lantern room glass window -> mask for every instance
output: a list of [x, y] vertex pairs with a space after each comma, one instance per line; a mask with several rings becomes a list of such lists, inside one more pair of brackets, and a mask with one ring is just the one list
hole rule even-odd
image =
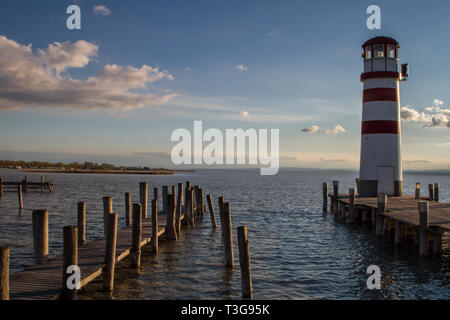
[[395, 58], [395, 53], [396, 49], [394, 45], [390, 44], [388, 44], [387, 47], [387, 57], [390, 58]]
[[365, 47], [365, 59], [367, 60], [372, 58], [372, 46], [369, 46]]
[[384, 58], [384, 45], [382, 44], [378, 44], [374, 45], [374, 58]]

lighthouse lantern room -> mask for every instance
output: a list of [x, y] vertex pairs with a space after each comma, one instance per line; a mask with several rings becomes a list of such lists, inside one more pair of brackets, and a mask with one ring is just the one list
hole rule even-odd
[[402, 196], [402, 184], [401, 139], [400, 104], [399, 82], [408, 79], [408, 65], [401, 65], [401, 72], [398, 71], [398, 55], [399, 43], [393, 39], [388, 37], [374, 37], [363, 44], [364, 71], [360, 77], [363, 84], [363, 97], [361, 139], [360, 173], [358, 190], [361, 196], [376, 196], [380, 193], [396, 196]]

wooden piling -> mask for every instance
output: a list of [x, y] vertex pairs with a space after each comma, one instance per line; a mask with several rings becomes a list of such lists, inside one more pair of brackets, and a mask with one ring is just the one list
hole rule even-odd
[[420, 199], [420, 183], [415, 183], [415, 199]]
[[158, 199], [158, 189], [156, 186], [154, 189], [154, 194], [153, 199], [159, 200]]
[[78, 264], [78, 228], [74, 226], [65, 226], [63, 229], [63, 266], [62, 271], [63, 275], [62, 280], [63, 278], [61, 297], [62, 299], [71, 300], [75, 299], [77, 290], [77, 283], [69, 282], [69, 277], [75, 272], [77, 272]]
[[322, 209], [323, 213], [327, 212], [328, 204], [328, 182], [324, 182], [323, 185], [323, 204]]
[[176, 195], [176, 189], [174, 185], [171, 187], [171, 193], [172, 195]]
[[243, 299], [252, 299], [253, 297], [252, 281], [251, 272], [251, 262], [249, 246], [248, 235], [248, 228], [245, 226], [241, 226], [237, 228], [238, 239], [239, 255], [241, 274], [241, 279], [242, 295]]
[[10, 251], [9, 247], [0, 247], [0, 300], [9, 300], [9, 276], [10, 256]]
[[168, 207], [166, 225], [166, 230], [165, 228], [166, 235], [168, 240], [177, 240], [177, 234], [175, 228], [175, 195], [169, 193], [168, 198]]
[[107, 216], [113, 212], [112, 203], [112, 198], [110, 197], [103, 197], [103, 212], [104, 230], [104, 235], [106, 238], [107, 230]]
[[400, 245], [402, 243], [404, 235], [405, 225], [399, 221], [396, 220], [395, 223], [395, 229], [394, 242], [396, 245]]
[[439, 255], [441, 254], [442, 242], [442, 233], [438, 231], [434, 233], [433, 233], [432, 237], [433, 241], [433, 254], [435, 255]]
[[45, 191], [44, 190], [44, 180], [43, 176], [40, 177], [41, 183], [41, 192]]
[[175, 224], [175, 229], [177, 234], [180, 234], [181, 230], [181, 217], [182, 213], [183, 197], [183, 185], [184, 184], [180, 183], [178, 185], [178, 194], [176, 204]]
[[33, 228], [33, 237], [34, 253], [36, 264], [38, 264], [48, 257], [49, 252], [48, 245], [48, 210], [35, 210], [32, 212]]
[[23, 208], [23, 198], [22, 185], [19, 184], [18, 187], [18, 205], [20, 210], [24, 209]]
[[213, 204], [212, 197], [209, 193], [209, 195], [207, 195], [207, 201], [209, 209], [210, 215], [211, 220], [212, 228], [217, 228], [217, 224], [215, 216], [214, 206]]
[[429, 201], [432, 202], [434, 201], [434, 184], [429, 184]]
[[162, 193], [163, 209], [163, 213], [167, 214], [168, 210], [168, 186], [163, 186], [162, 189]]
[[86, 221], [86, 202], [78, 202], [78, 245], [81, 246], [85, 245], [86, 241], [85, 231]]
[[142, 208], [142, 216], [145, 220], [147, 218], [147, 214], [148, 196], [148, 186], [147, 182], [141, 182], [140, 185], [140, 201]]
[[125, 192], [125, 220], [126, 226], [132, 225], [131, 224], [131, 194], [127, 192], [126, 194]]
[[158, 251], [158, 230], [158, 202], [157, 198], [152, 200], [152, 239], [151, 244], [153, 252], [157, 253]]
[[371, 211], [371, 224], [373, 228], [376, 226], [376, 222], [377, 210], [374, 208], [372, 208]]
[[429, 253], [428, 237], [429, 217], [429, 202], [427, 201], [422, 201], [418, 203], [419, 217], [420, 224], [419, 231], [419, 252], [421, 256], [427, 256]]
[[141, 203], [134, 203], [133, 206], [132, 232], [132, 237], [131, 252], [130, 250], [131, 256], [131, 266], [136, 268], [140, 268], [141, 256], [141, 248], [140, 243], [141, 245], [142, 229], [142, 220], [143, 212]]
[[379, 194], [378, 197], [378, 208], [376, 218], [376, 235], [380, 237], [383, 236], [384, 232], [384, 217], [381, 215], [386, 211], [387, 205], [387, 195], [385, 194]]
[[333, 181], [333, 205], [334, 203], [333, 212], [335, 214], [339, 214], [338, 210], [338, 206], [339, 190], [339, 181]]
[[187, 199], [188, 193], [188, 189], [192, 188], [191, 187], [191, 181], [186, 181], [185, 190], [185, 195], [184, 204], [185, 210], [185, 214], [187, 213], [188, 205], [188, 197]]
[[189, 199], [188, 203], [189, 211], [188, 209], [189, 215], [189, 224], [194, 227], [195, 223], [194, 198], [194, 191], [191, 187], [189, 190], [188, 188], [189, 195]]
[[224, 205], [224, 212], [223, 216], [224, 224], [224, 249], [225, 267], [232, 268], [234, 267], [234, 258], [233, 247], [232, 226], [231, 217], [230, 206], [228, 202], [227, 201]]
[[204, 196], [203, 189], [201, 188], [199, 188], [198, 193], [199, 199], [200, 215], [203, 217], [205, 213], [204, 206]]
[[356, 197], [355, 190], [354, 188], [350, 188], [349, 191], [349, 197], [348, 216], [345, 222], [349, 224], [354, 223], [356, 215], [355, 202]]
[[434, 186], [434, 200], [435, 202], [439, 202], [439, 183], [435, 183]]
[[112, 213], [107, 215], [107, 228], [106, 241], [105, 260], [105, 264], [103, 282], [103, 290], [109, 292], [113, 292], [114, 282], [114, 278], [116, 258], [117, 229], [118, 214]]
[[369, 219], [370, 209], [368, 208], [364, 208], [362, 214], [362, 223], [365, 224], [369, 221]]

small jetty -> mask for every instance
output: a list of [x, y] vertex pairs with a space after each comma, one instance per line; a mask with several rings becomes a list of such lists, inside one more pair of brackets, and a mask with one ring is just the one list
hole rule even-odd
[[26, 175], [23, 180], [18, 182], [14, 181], [4, 181], [0, 177], [0, 197], [4, 191], [12, 189], [17, 190], [21, 189], [23, 191], [35, 190], [39, 190], [42, 192], [47, 189], [49, 192], [53, 192], [54, 188], [54, 182], [50, 181], [45, 181], [44, 177], [41, 177], [40, 181], [28, 181]]
[[415, 245], [419, 245], [419, 254], [424, 257], [430, 254], [439, 255], [442, 249], [442, 236], [444, 232], [450, 231], [450, 204], [439, 202], [439, 184], [429, 184], [428, 189], [428, 196], [420, 196], [420, 183], [416, 183], [414, 196], [389, 197], [385, 194], [380, 194], [376, 197], [361, 197], [357, 195], [354, 188], [349, 188], [349, 193], [343, 194], [339, 193], [339, 181], [333, 181], [333, 193], [328, 193], [328, 182], [323, 183], [323, 213], [328, 211], [328, 198], [330, 198], [330, 212], [334, 214], [335, 220], [348, 224], [360, 223], [364, 224], [370, 224], [374, 230], [377, 237], [383, 237], [390, 232], [394, 232], [394, 245], [401, 245], [407, 238], [412, 238]]
[[[103, 291], [114, 292], [115, 264], [129, 256], [131, 268], [140, 269], [142, 248], [149, 245], [152, 253], [158, 253], [160, 240], [171, 241], [178, 241], [183, 228], [192, 228], [209, 212], [212, 228], [217, 229], [214, 206], [211, 194], [205, 196], [201, 186], [191, 186], [191, 182], [187, 181], [185, 186], [181, 183], [171, 188], [171, 194], [168, 186], [162, 186], [162, 211], [159, 213], [158, 198], [158, 188], [153, 188], [153, 200], [149, 199], [147, 182], [140, 182], [139, 187], [139, 202], [131, 204], [131, 193], [125, 192], [125, 227], [118, 229], [118, 214], [113, 211], [113, 202], [111, 197], [103, 197], [103, 210], [104, 236], [86, 243], [86, 202], [77, 202], [77, 225], [63, 227], [63, 254], [49, 258], [48, 210], [33, 210], [32, 217], [35, 265], [9, 276], [9, 265], [10, 247], [0, 247], [0, 300], [34, 300], [75, 299], [77, 291], [101, 275], [103, 279]], [[247, 226], [238, 226], [237, 231], [241, 273], [242, 297], [250, 300], [253, 296], [248, 231]], [[230, 205], [222, 196], [218, 200], [224, 256], [224, 268], [234, 268], [233, 242]], [[146, 208], [150, 201], [151, 209]], [[146, 213], [151, 210], [151, 214]]]

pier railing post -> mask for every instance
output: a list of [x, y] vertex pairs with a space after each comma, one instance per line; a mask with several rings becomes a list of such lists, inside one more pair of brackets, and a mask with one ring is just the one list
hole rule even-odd
[[228, 202], [227, 201], [224, 205], [224, 212], [223, 216], [224, 224], [224, 248], [225, 266], [231, 268], [235, 267], [234, 266], [234, 258], [233, 247], [232, 226], [231, 217], [230, 206]]
[[322, 209], [323, 213], [327, 212], [328, 204], [328, 182], [324, 182], [323, 185], [323, 204]]
[[169, 241], [170, 240], [177, 240], [177, 234], [175, 230], [175, 200], [176, 196], [172, 194], [168, 194], [168, 207], [166, 223], [166, 235]]
[[209, 193], [209, 195], [207, 195], [207, 201], [209, 209], [212, 226], [213, 229], [217, 228], [217, 224], [215, 216], [214, 206], [213, 204], [212, 197]]
[[439, 202], [439, 183], [435, 183], [434, 186], [434, 200], [435, 202]]
[[33, 239], [35, 260], [37, 264], [41, 263], [49, 254], [48, 243], [48, 210], [35, 210], [32, 212], [33, 228]]
[[131, 258], [131, 266], [136, 268], [140, 268], [141, 256], [141, 248], [140, 243], [141, 245], [142, 229], [142, 215], [143, 217], [142, 208], [142, 204], [140, 203], [133, 204], [132, 235]]
[[180, 182], [178, 185], [178, 194], [176, 203], [177, 203], [176, 207], [175, 224], [175, 228], [177, 233], [180, 234], [181, 230], [181, 220], [183, 201], [184, 196], [183, 191], [184, 191], [182, 182], [181, 184]]
[[158, 234], [159, 230], [158, 221], [158, 200], [153, 198], [152, 203], [152, 242], [151, 240], [152, 248], [153, 252], [157, 253], [158, 251], [158, 241], [159, 236]]
[[429, 201], [432, 202], [434, 201], [434, 184], [429, 184]]
[[61, 297], [62, 299], [71, 300], [76, 299], [76, 293], [79, 288], [79, 283], [76, 283], [77, 279], [76, 276], [73, 280], [76, 282], [70, 282], [69, 279], [71, 275], [75, 272], [79, 272], [78, 267], [78, 228], [74, 226], [65, 226], [63, 229], [63, 266], [62, 270], [63, 274], [63, 279]]
[[376, 235], [381, 237], [384, 233], [384, 218], [383, 213], [386, 212], [387, 206], [387, 195], [385, 194], [379, 194], [378, 197], [378, 208], [376, 218]]
[[163, 213], [167, 214], [168, 212], [168, 186], [163, 186], [162, 189], [162, 193], [163, 209]]
[[415, 199], [420, 199], [420, 183], [415, 183]]
[[239, 255], [241, 274], [241, 279], [242, 295], [243, 299], [252, 299], [253, 297], [252, 281], [251, 272], [251, 262], [249, 246], [248, 235], [248, 228], [245, 226], [241, 226], [237, 228], [238, 239]]
[[112, 203], [112, 198], [110, 197], [103, 197], [103, 212], [104, 230], [104, 235], [106, 238], [107, 230], [107, 221], [108, 215], [112, 213], [113, 212]]
[[132, 225], [131, 224], [131, 206], [132, 208], [131, 201], [131, 194], [127, 192], [126, 194], [125, 192], [125, 218], [126, 226]]
[[429, 216], [429, 202], [425, 201], [418, 202], [419, 218], [420, 223], [419, 230], [419, 251], [421, 256], [427, 256], [429, 253], [428, 238]]
[[349, 191], [349, 199], [348, 214], [346, 222], [349, 224], [354, 223], [355, 219], [356, 212], [355, 207], [355, 203], [356, 197], [355, 190], [354, 188], [350, 188]]
[[105, 261], [105, 265], [103, 281], [103, 290], [109, 292], [113, 291], [114, 284], [114, 280], [116, 257], [117, 231], [117, 226], [118, 214], [112, 213], [107, 215], [107, 231], [106, 240]]
[[20, 183], [18, 186], [18, 201], [19, 209], [22, 210], [23, 208], [23, 197], [22, 186]]
[[147, 182], [141, 182], [140, 185], [140, 201], [142, 208], [142, 215], [145, 220], [147, 218], [147, 214], [148, 196], [148, 186]]
[[10, 248], [8, 247], [0, 247], [0, 300], [9, 300], [9, 277], [10, 257]]
[[86, 202], [78, 202], [78, 245], [81, 246], [85, 245], [86, 241], [85, 233], [86, 223]]

